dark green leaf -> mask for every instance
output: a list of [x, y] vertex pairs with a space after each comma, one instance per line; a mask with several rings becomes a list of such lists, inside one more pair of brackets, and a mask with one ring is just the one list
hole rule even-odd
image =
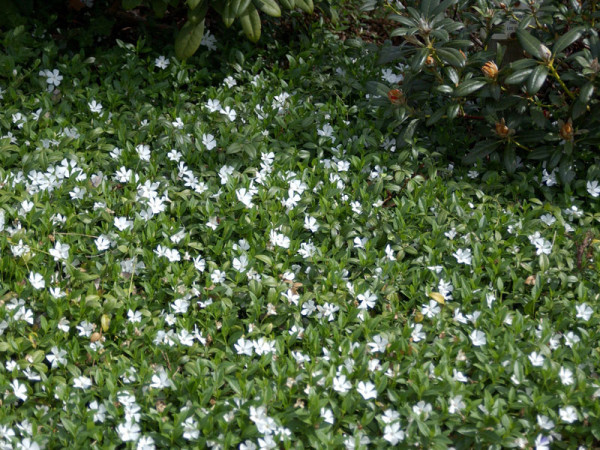
[[509, 84], [520, 84], [524, 82], [530, 75], [531, 73], [534, 69], [523, 69], [515, 72], [505, 78], [504, 83]]
[[253, 42], [257, 42], [260, 38], [261, 32], [261, 24], [260, 17], [258, 12], [254, 6], [249, 6], [246, 10], [244, 14], [240, 17], [240, 21], [243, 29], [245, 33], [249, 40]]
[[582, 34], [582, 28], [574, 28], [563, 35], [556, 41], [552, 49], [552, 52], [554, 56], [572, 44], [580, 38]]
[[517, 165], [516, 155], [514, 146], [509, 144], [505, 149], [503, 157], [504, 165], [506, 169], [509, 174], [513, 174], [515, 172]]
[[275, 0], [252, 0], [256, 8], [268, 15], [274, 17], [281, 17], [281, 10], [279, 6]]
[[463, 158], [463, 162], [466, 164], [472, 164], [492, 153], [500, 145], [500, 141], [491, 140], [489, 141], [481, 141], [475, 145], [472, 151]]
[[460, 104], [456, 103], [448, 106], [447, 111], [447, 113], [448, 119], [452, 120], [452, 119], [456, 118], [460, 110]]
[[314, 10], [314, 7], [313, 0], [295, 0], [295, 5], [302, 10], [307, 13], [312, 14]]
[[178, 59], [186, 59], [193, 55], [200, 45], [200, 43], [204, 34], [204, 19], [198, 23], [190, 21], [186, 22], [186, 23], [179, 32], [175, 41], [175, 53]]
[[436, 123], [442, 118], [444, 114], [444, 110], [443, 108], [439, 108], [433, 113], [427, 121], [425, 125], [430, 126]]
[[544, 59], [544, 56], [542, 52], [543, 44], [536, 38], [526, 31], [520, 29], [516, 31], [517, 37], [523, 49], [530, 54], [535, 57], [539, 59]]
[[466, 96], [478, 90], [485, 85], [486, 85], [486, 81], [473, 79], [470, 79], [460, 84], [454, 91], [454, 96], [459, 97]]
[[451, 48], [440, 48], [436, 50], [436, 52], [440, 59], [449, 64], [456, 67], [463, 67], [465, 64], [465, 57], [461, 54], [459, 50]]
[[533, 70], [528, 78], [526, 87], [529, 94], [533, 95], [537, 93], [544, 83], [548, 74], [548, 70], [544, 65], [540, 65]]

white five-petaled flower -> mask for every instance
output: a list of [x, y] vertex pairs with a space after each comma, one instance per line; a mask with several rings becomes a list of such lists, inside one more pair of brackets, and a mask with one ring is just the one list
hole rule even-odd
[[531, 363], [534, 367], [539, 367], [543, 366], [545, 358], [540, 354], [534, 351], [528, 357]]
[[155, 59], [155, 66], [161, 69], [165, 69], [169, 66], [170, 62], [165, 56], [161, 55]]
[[459, 249], [452, 255], [456, 258], [457, 262], [457, 263], [462, 264], [471, 265], [472, 259], [472, 254], [471, 249]]
[[559, 376], [563, 385], [570, 385], [574, 384], [573, 371], [565, 367], [561, 367], [559, 370]]
[[42, 275], [38, 273], [31, 272], [29, 275], [29, 280], [33, 288], [37, 290], [42, 289], [45, 287], [45, 281]]
[[27, 392], [27, 388], [25, 384], [21, 384], [17, 379], [13, 380], [11, 384], [13, 391], [14, 395], [19, 399], [23, 401], [27, 400], [28, 397]]
[[578, 417], [576, 408], [572, 406], [565, 406], [564, 408], [560, 408], [559, 411], [559, 415], [562, 421], [568, 423], [572, 423], [578, 420]]
[[395, 423], [389, 424], [384, 427], [384, 433], [383, 438], [393, 446], [397, 445], [399, 442], [403, 441], [405, 437], [405, 433], [400, 429], [400, 423], [396, 422]]
[[92, 101], [88, 103], [88, 105], [90, 109], [91, 112], [96, 113], [101, 113], [103, 108], [102, 104], [97, 102], [95, 101], [97, 100], [92, 100]]
[[576, 312], [576, 317], [586, 322], [590, 319], [593, 313], [593, 309], [586, 304], [587, 303], [583, 303], [575, 306]]
[[374, 384], [370, 382], [362, 382], [362, 381], [358, 383], [357, 390], [360, 395], [366, 400], [371, 399], [376, 399], [377, 397], [377, 391]]
[[474, 346], [481, 346], [486, 345], [487, 342], [485, 333], [479, 330], [473, 330], [470, 334], [469, 336]]
[[600, 183], [596, 180], [591, 180], [586, 183], [587, 192], [593, 197], [596, 198], [600, 196]]

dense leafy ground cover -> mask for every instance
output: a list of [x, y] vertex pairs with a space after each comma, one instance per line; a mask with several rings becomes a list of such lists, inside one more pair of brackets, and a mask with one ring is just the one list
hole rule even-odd
[[98, 55], [62, 54], [49, 40], [21, 31], [2, 36], [7, 52], [2, 58], [0, 133], [0, 388], [0, 447], [5, 448], [124, 448], [185, 447], [250, 448], [481, 447], [592, 448], [600, 438], [599, 266], [597, 255], [600, 179], [579, 179], [569, 192], [541, 167], [522, 164], [510, 179], [494, 166], [464, 167], [450, 161], [439, 144], [454, 130], [440, 128], [435, 136], [417, 136], [412, 146], [395, 142], [395, 135], [378, 129], [387, 100], [364, 95], [364, 83], [399, 75], [399, 68], [376, 66], [376, 48], [355, 41], [344, 43], [325, 31], [278, 62], [271, 57], [286, 53], [274, 44], [265, 52], [235, 50], [209, 40], [193, 65], [125, 43]]

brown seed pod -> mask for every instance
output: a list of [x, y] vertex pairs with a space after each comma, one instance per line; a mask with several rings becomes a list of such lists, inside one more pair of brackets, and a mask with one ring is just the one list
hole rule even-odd
[[99, 341], [102, 337], [102, 333], [100, 332], [95, 332], [91, 335], [90, 340], [93, 343]]

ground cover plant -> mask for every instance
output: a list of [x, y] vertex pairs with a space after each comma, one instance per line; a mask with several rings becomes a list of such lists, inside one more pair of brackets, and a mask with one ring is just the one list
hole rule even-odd
[[440, 142], [453, 133], [451, 126], [404, 140], [382, 128], [391, 99], [365, 92], [368, 81], [402, 73], [396, 65], [379, 66], [379, 48], [320, 29], [289, 51], [275, 41], [262, 50], [225, 44], [207, 33], [196, 59], [186, 62], [148, 48], [142, 40], [94, 54], [63, 54], [42, 32], [20, 28], [3, 34], [0, 128], [0, 445], [4, 448], [348, 448], [409, 447], [432, 448], [594, 448], [600, 438], [598, 239], [600, 173], [594, 163], [577, 172], [573, 190], [540, 164], [520, 163], [511, 176], [492, 163], [466, 166], [451, 162]]

